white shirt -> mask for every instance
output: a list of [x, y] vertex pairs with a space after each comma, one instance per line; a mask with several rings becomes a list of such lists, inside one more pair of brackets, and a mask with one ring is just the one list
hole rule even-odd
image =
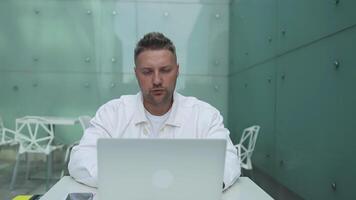
[[[85, 131], [79, 145], [74, 147], [71, 153], [70, 161], [68, 167], [70, 175], [79, 182], [86, 184], [90, 186], [97, 187], [97, 147], [96, 145], [98, 138], [151, 138], [151, 133], [150, 124], [146, 116], [142, 100], [142, 93], [135, 95], [125, 95], [110, 101], [100, 107], [95, 116], [90, 122], [90, 126]], [[193, 97], [185, 97], [175, 92], [173, 98], [173, 103], [168, 118], [158, 133], [157, 138], [222, 138], [227, 140], [224, 177], [225, 188], [229, 187], [240, 175], [240, 163], [236, 149], [233, 145], [229, 136], [229, 131], [223, 126], [223, 119], [218, 110], [208, 104]]]

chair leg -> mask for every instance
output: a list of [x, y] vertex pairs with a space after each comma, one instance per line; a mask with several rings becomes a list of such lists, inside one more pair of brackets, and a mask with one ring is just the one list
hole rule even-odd
[[13, 190], [15, 183], [17, 175], [18, 167], [20, 160], [20, 156], [22, 155], [18, 153], [16, 157], [16, 160], [14, 168], [12, 177], [10, 185], [10, 190]]
[[72, 148], [72, 147], [69, 146], [66, 150], [64, 161], [67, 162], [69, 158], [69, 154]]
[[26, 179], [27, 180], [28, 180], [30, 175], [30, 168], [31, 164], [30, 155], [29, 153], [26, 153], [26, 159], [27, 163], [26, 168], [26, 177], [25, 175]]
[[48, 154], [47, 157], [47, 170], [46, 185], [46, 190], [50, 189], [49, 188], [50, 180], [52, 177], [52, 152]]
[[74, 147], [70, 146], [66, 149], [66, 151], [64, 159], [64, 165], [61, 172], [61, 177], [63, 177], [67, 167], [68, 167], [69, 156], [72, 148]]

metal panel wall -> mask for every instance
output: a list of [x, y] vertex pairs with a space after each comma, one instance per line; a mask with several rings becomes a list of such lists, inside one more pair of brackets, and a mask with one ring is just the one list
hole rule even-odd
[[267, 171], [270, 175], [274, 175], [275, 153], [275, 141], [274, 120], [275, 98], [275, 62], [269, 62], [262, 65], [258, 68], [253, 68], [242, 73], [239, 73], [230, 77], [229, 100], [229, 128], [233, 137], [234, 143], [238, 143], [244, 128], [257, 124], [262, 127], [262, 131], [259, 136], [254, 157], [255, 164]]
[[[276, 116], [277, 124], [276, 128], [277, 140], [277, 160], [283, 163], [279, 168], [279, 179], [309, 199], [319, 198], [324, 199], [352, 199], [356, 197], [356, 193], [352, 189], [352, 177], [356, 177], [356, 161], [350, 159], [356, 151], [352, 141], [356, 138], [354, 134], [355, 128], [356, 107], [354, 104], [356, 96], [352, 91], [356, 82], [356, 72], [354, 56], [350, 53], [356, 50], [352, 43], [356, 42], [356, 28], [352, 28], [290, 54], [285, 55], [278, 60], [277, 109]], [[342, 192], [337, 191], [332, 193], [331, 183], [336, 183]], [[334, 66], [336, 61], [340, 63], [340, 67]], [[300, 177], [302, 173], [305, 177]]]
[[[26, 115], [39, 115], [74, 116], [85, 114], [93, 115], [99, 106], [109, 100], [124, 94], [131, 94], [139, 91], [134, 74], [133, 50], [137, 40], [149, 31], [161, 31], [170, 37], [176, 44], [180, 66], [180, 74], [177, 85], [177, 90], [186, 95], [193, 95], [216, 106], [226, 118], [227, 112], [229, 16], [229, 0], [216, 0], [192, 1], [181, 0], [168, 1], [94, 0], [2, 0], [0, 6], [0, 112], [7, 126], [14, 129], [14, 118]], [[62, 130], [72, 134], [62, 134], [59, 139], [66, 141], [77, 139], [80, 135], [80, 128]], [[55, 129], [60, 132], [61, 128]]]
[[[356, 125], [356, 95], [353, 91], [356, 84], [356, 60], [354, 55], [356, 39], [356, 21], [355, 12], [351, 11], [356, 7], [356, 1], [286, 1], [282, 0], [268, 1], [258, 1], [238, 0], [232, 2], [231, 11], [231, 41], [235, 41], [230, 48], [230, 57], [233, 61], [230, 66], [229, 99], [229, 124], [236, 140], [240, 137], [243, 128], [252, 124], [261, 124], [262, 128], [257, 143], [253, 160], [256, 166], [275, 178], [279, 182], [306, 199], [356, 199], [356, 193], [353, 189], [353, 180], [356, 176], [356, 161], [352, 159], [356, 149], [354, 144]], [[249, 85], [259, 83], [263, 79], [260, 74], [266, 74], [267, 69], [271, 70], [273, 89], [262, 85], [253, 87]], [[277, 38], [271, 41], [272, 48], [258, 41], [262, 41], [269, 36], [269, 32], [276, 33]], [[273, 30], [266, 29], [265, 24], [276, 17], [276, 25]], [[249, 48], [252, 53], [248, 53], [249, 60], [243, 57], [242, 52]], [[240, 16], [249, 16], [244, 19], [251, 24], [243, 26]], [[270, 152], [275, 152], [270, 160], [263, 156]], [[267, 52], [262, 56], [250, 56], [262, 52]], [[265, 4], [264, 9], [263, 13], [260, 6]], [[247, 41], [257, 41], [251, 44]]]

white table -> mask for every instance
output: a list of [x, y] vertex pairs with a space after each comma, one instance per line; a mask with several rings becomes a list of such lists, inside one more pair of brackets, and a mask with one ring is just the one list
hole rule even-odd
[[46, 116], [45, 116], [23, 116], [25, 117], [17, 118], [16, 121], [16, 125], [20, 123], [24, 123], [29, 119], [37, 119], [45, 121], [46, 124], [55, 125], [74, 125], [79, 122], [77, 118], [67, 117]]
[[23, 124], [25, 124], [31, 121], [35, 121], [38, 123], [48, 126], [54, 134], [55, 132], [55, 130], [54, 130], [57, 125], [74, 125], [78, 123], [80, 123], [79, 122], [78, 118], [68, 117], [47, 116], [46, 116], [23, 116], [25, 117], [17, 118], [16, 121], [16, 130], [18, 130], [20, 125]]
[[[234, 185], [223, 193], [222, 200], [269, 200], [273, 199], [264, 191], [250, 179], [247, 177], [240, 177]], [[42, 196], [40, 200], [65, 200], [68, 193], [81, 192], [90, 192], [95, 194], [97, 191], [97, 189], [81, 184], [77, 182], [69, 176], [65, 176], [59, 181], [43, 196]], [[94, 200], [98, 200], [98, 198], [94, 198]]]

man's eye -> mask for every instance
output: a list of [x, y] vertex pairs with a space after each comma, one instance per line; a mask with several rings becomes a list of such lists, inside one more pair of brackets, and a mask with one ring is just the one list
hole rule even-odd
[[153, 72], [149, 70], [144, 70], [143, 69], [142, 74], [147, 75], [151, 74]]
[[169, 68], [165, 69], [160, 70], [164, 73], [168, 73], [172, 70]]

